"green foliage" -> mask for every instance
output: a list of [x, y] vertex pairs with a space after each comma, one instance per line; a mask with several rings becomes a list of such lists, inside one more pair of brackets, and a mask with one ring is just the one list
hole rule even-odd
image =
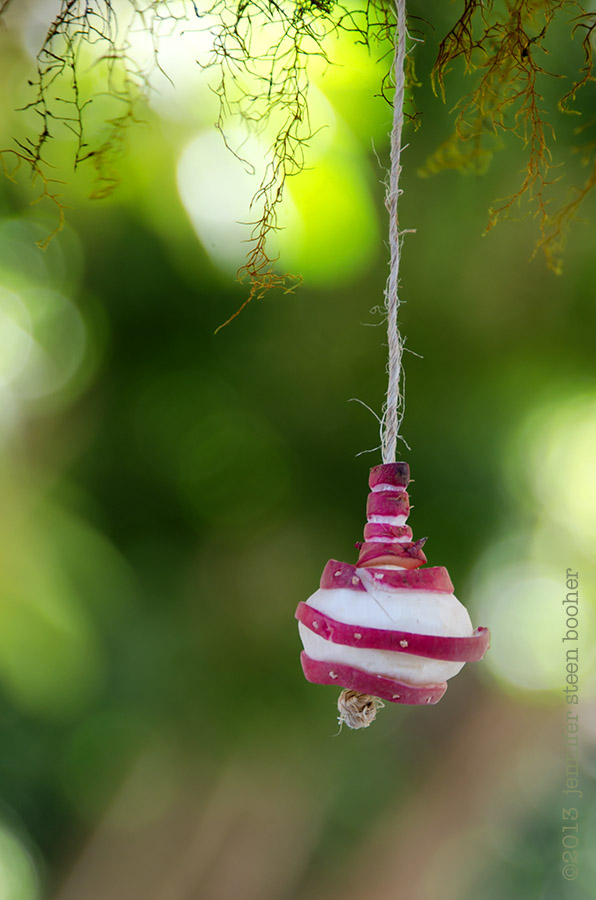
[[[10, 177], [25, 163], [42, 186], [40, 196], [55, 203], [59, 216], [56, 231], [62, 226], [64, 212], [48, 146], [60, 126], [68, 131], [74, 142], [74, 169], [87, 160], [95, 167], [94, 199], [107, 196], [119, 182], [117, 162], [125, 142], [127, 128], [139, 118], [138, 107], [150, 90], [151, 70], [160, 66], [159, 39], [179, 28], [210, 36], [210, 47], [198, 65], [218, 73], [212, 87], [219, 100], [218, 128], [231, 151], [241, 157], [242, 149], [229, 143], [227, 127], [233, 119], [241, 120], [249, 133], [272, 135], [265, 169], [251, 206], [252, 230], [247, 258], [237, 275], [251, 282], [247, 303], [275, 286], [291, 291], [299, 279], [278, 271], [268, 249], [268, 236], [278, 228], [278, 212], [287, 180], [305, 169], [307, 145], [312, 134], [308, 105], [309, 61], [314, 55], [328, 61], [329, 36], [343, 30], [387, 59], [386, 75], [378, 89], [390, 101], [392, 92], [390, 66], [394, 21], [392, 5], [385, 0], [367, 0], [364, 6], [345, 5], [328, 0], [240, 0], [234, 6], [218, 0], [202, 8], [195, 0], [173, 4], [164, 0], [131, 0], [118, 17], [112, 0], [101, 0], [91, 7], [83, 0], [64, 0], [42, 43], [30, 86], [34, 97], [24, 106], [40, 124], [13, 148], [0, 152], [6, 174]], [[491, 207], [487, 232], [526, 199], [539, 224], [539, 243], [551, 268], [559, 272], [567, 228], [596, 179], [595, 141], [581, 149], [589, 174], [572, 195], [554, 200], [552, 187], [562, 177], [552, 158], [553, 112], [544, 84], [564, 74], [551, 72], [544, 66], [550, 38], [567, 30], [570, 38], [582, 36], [583, 60], [558, 104], [559, 111], [577, 113], [577, 94], [593, 82], [592, 40], [596, 19], [573, 0], [466, 0], [462, 13], [439, 44], [432, 75], [434, 90], [445, 99], [448, 73], [461, 60], [466, 74], [474, 81], [471, 91], [456, 103], [453, 133], [430, 155], [419, 174], [430, 175], [449, 168], [478, 174], [486, 171], [508, 133], [520, 140], [526, 156], [525, 173], [514, 191]], [[143, 63], [132, 50], [133, 40], [143, 32], [151, 49]], [[100, 69], [105, 90], [98, 95], [86, 82], [89, 68]], [[411, 87], [417, 83], [410, 55], [407, 74]], [[3, 0], [0, 15], [14, 4]]]

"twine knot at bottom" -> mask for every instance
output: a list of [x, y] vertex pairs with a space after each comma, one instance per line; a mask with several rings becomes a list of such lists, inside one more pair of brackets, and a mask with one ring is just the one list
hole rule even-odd
[[367, 727], [375, 720], [376, 716], [377, 710], [384, 707], [384, 703], [379, 699], [370, 695], [351, 690], [343, 690], [338, 698], [339, 722], [341, 727], [345, 723], [350, 729], [358, 729]]

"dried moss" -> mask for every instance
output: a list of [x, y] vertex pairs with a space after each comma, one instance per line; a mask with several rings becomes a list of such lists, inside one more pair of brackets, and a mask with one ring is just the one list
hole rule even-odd
[[[327, 37], [339, 28], [353, 34], [354, 40], [371, 45], [392, 38], [393, 10], [389, 0], [368, 0], [360, 9], [327, 0], [239, 0], [234, 6], [220, 0], [202, 8], [195, 0], [172, 4], [165, 0], [130, 0], [128, 21], [119, 23], [111, 0], [98, 0], [92, 7], [82, 0], [62, 0], [59, 13], [49, 25], [30, 84], [33, 97], [25, 108], [37, 114], [39, 129], [0, 154], [6, 174], [11, 178], [25, 164], [41, 187], [40, 198], [50, 200], [58, 210], [57, 231], [64, 219], [59, 180], [55, 178], [47, 151], [58, 125], [73, 134], [75, 168], [86, 162], [95, 166], [94, 198], [106, 197], [118, 183], [118, 158], [125, 144], [127, 128], [138, 120], [139, 103], [147, 96], [149, 72], [139, 67], [129, 50], [132, 30], [145, 29], [153, 41], [155, 63], [159, 65], [159, 35], [183, 21], [189, 29], [208, 28], [214, 35], [213, 52], [200, 64], [219, 73], [215, 89], [221, 106], [217, 125], [225, 139], [227, 123], [236, 115], [254, 132], [262, 132], [268, 122], [275, 125], [265, 173], [253, 201], [254, 217], [248, 255], [238, 277], [250, 280], [250, 290], [244, 305], [274, 287], [292, 290], [298, 279], [278, 271], [268, 252], [268, 238], [277, 226], [277, 214], [288, 178], [297, 175], [305, 165], [305, 151], [312, 131], [308, 114], [308, 65], [313, 55], [326, 57]], [[584, 59], [571, 85], [561, 93], [558, 110], [575, 114], [577, 95], [593, 83], [593, 39], [596, 15], [586, 13], [576, 0], [465, 0], [462, 12], [440, 42], [432, 76], [435, 92], [446, 100], [450, 71], [460, 64], [472, 83], [471, 91], [454, 105], [454, 130], [422, 166], [421, 174], [430, 175], [446, 169], [484, 172], [509, 133], [517, 138], [525, 150], [526, 166], [522, 181], [490, 210], [487, 231], [526, 200], [539, 223], [538, 244], [552, 269], [560, 271], [562, 250], [569, 225], [596, 181], [596, 141], [587, 140], [581, 151], [588, 173], [584, 183], [558, 205], [552, 203], [551, 190], [562, 171], [553, 169], [553, 113], [544, 99], [544, 81], [560, 77], [545, 66], [550, 34], [567, 29], [570, 41], [581, 37]], [[92, 100], [81, 88], [81, 57], [89, 48], [105, 69], [105, 92], [117, 105], [99, 134], [90, 135], [88, 121]], [[390, 54], [380, 91], [391, 101]], [[12, 0], [2, 0], [0, 15], [8, 9]], [[409, 84], [417, 81], [410, 61]], [[269, 38], [263, 51], [263, 35]]]
[[560, 98], [558, 110], [572, 113], [578, 92], [593, 82], [592, 40], [596, 16], [585, 12], [576, 0], [509, 0], [500, 3], [466, 0], [463, 13], [440, 44], [432, 75], [434, 90], [446, 99], [446, 79], [455, 62], [462, 59], [465, 72], [474, 82], [472, 90], [456, 104], [453, 133], [426, 162], [420, 174], [428, 175], [447, 168], [480, 173], [486, 171], [496, 150], [504, 146], [504, 136], [511, 134], [520, 140], [526, 155], [525, 170], [520, 183], [507, 197], [495, 202], [489, 213], [487, 232], [525, 200], [538, 221], [539, 233], [536, 248], [543, 250], [548, 266], [554, 271], [561, 272], [562, 253], [569, 225], [596, 180], [594, 143], [583, 149], [590, 173], [582, 187], [575, 190], [572, 198], [557, 205], [552, 189], [562, 176], [560, 165], [554, 165], [552, 147], [555, 137], [553, 113], [545, 100], [544, 87], [546, 80], [563, 79], [563, 75], [547, 69], [548, 41], [554, 31], [568, 33], [570, 42], [579, 31], [583, 31], [584, 64], [570, 88]]

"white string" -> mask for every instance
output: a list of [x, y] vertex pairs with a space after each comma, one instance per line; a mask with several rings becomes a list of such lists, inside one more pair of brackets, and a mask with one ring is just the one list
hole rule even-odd
[[383, 413], [381, 442], [383, 463], [395, 462], [397, 439], [403, 414], [402, 368], [403, 342], [398, 327], [397, 315], [400, 303], [398, 294], [401, 245], [402, 234], [399, 229], [398, 210], [398, 199], [402, 192], [399, 186], [399, 179], [401, 171], [401, 161], [405, 73], [404, 69], [406, 52], [406, 0], [395, 0], [397, 23], [395, 43], [394, 70], [395, 89], [390, 159], [390, 174], [385, 203], [389, 217], [390, 271], [385, 290], [385, 305], [388, 333], [388, 389]]

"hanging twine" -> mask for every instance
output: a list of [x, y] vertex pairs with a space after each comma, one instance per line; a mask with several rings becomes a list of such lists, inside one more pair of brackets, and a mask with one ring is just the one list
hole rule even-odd
[[399, 186], [401, 170], [401, 161], [405, 73], [406, 41], [406, 0], [395, 0], [397, 23], [395, 40], [394, 71], [395, 88], [394, 99], [393, 122], [391, 135], [390, 172], [385, 202], [389, 218], [390, 271], [385, 290], [385, 310], [387, 318], [388, 340], [388, 386], [381, 427], [381, 443], [383, 463], [395, 462], [397, 439], [403, 415], [402, 365], [403, 343], [398, 327], [399, 290], [399, 272], [402, 234], [399, 229], [398, 210], [398, 200], [402, 192]]
[[[406, 34], [406, 0], [395, 0], [397, 23], [395, 41], [394, 72], [395, 85], [393, 123], [391, 135], [390, 172], [385, 202], [389, 215], [390, 270], [385, 290], [385, 305], [388, 333], [388, 386], [381, 426], [381, 443], [383, 463], [395, 462], [398, 433], [403, 413], [402, 366], [403, 342], [398, 328], [399, 286], [399, 271], [402, 233], [399, 228], [398, 213], [398, 202], [401, 191], [399, 184], [401, 169], [401, 159], [405, 78]], [[340, 729], [343, 723], [353, 730], [368, 727], [375, 719], [377, 711], [384, 704], [375, 697], [350, 690], [343, 690], [338, 700]]]

